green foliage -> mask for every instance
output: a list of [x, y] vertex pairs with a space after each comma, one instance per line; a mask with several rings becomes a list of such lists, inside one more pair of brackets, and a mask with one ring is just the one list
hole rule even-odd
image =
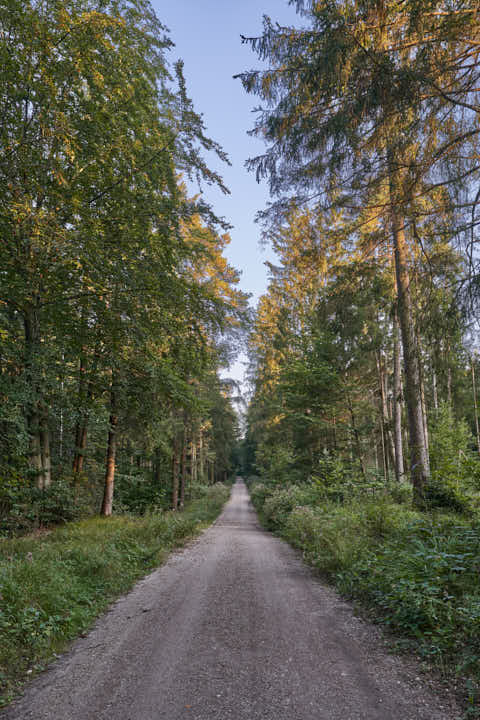
[[430, 434], [430, 451], [431, 477], [425, 489], [424, 501], [428, 507], [445, 507], [461, 513], [468, 513], [472, 511], [472, 499], [469, 495], [469, 491], [473, 491], [480, 487], [480, 460], [478, 456], [478, 452], [473, 450], [474, 441], [469, 428], [465, 421], [456, 419], [450, 404], [443, 403], [433, 417]]
[[[181, 177], [215, 186], [222, 192], [228, 192], [218, 172], [208, 168], [204, 152], [228, 163], [226, 153], [209, 136], [187, 93], [181, 60], [171, 64], [166, 57], [173, 44], [148, 0], [104, 0], [96, 5], [87, 0], [45, 2], [13, 0], [0, 8], [0, 56], [4, 70], [0, 78], [0, 181], [4, 190], [0, 198], [0, 262], [2, 277], [0, 304], [0, 493], [2, 530], [21, 531], [91, 513], [105, 460], [110, 425], [115, 426], [120, 470], [117, 510], [144, 512], [150, 505], [164, 505], [172, 478], [172, 457], [182, 444], [202, 446], [201, 467], [210, 466], [218, 479], [228, 474], [237, 425], [229, 392], [218, 376], [220, 368], [227, 366], [246, 317], [246, 295], [237, 289], [238, 274], [222, 255], [231, 238], [221, 233], [227, 228], [201, 196], [189, 197]], [[157, 484], [143, 472], [134, 480], [129, 460], [140, 457], [143, 469], [155, 466]], [[43, 494], [30, 487], [29, 480], [34, 480]], [[11, 485], [10, 476], [19, 477], [18, 486]], [[67, 478], [73, 468], [75, 483]]]
[[20, 686], [28, 671], [40, 671], [54, 653], [63, 650], [69, 641], [89, 628], [94, 620], [114, 598], [128, 590], [136, 580], [160, 563], [171, 548], [180, 545], [216, 517], [230, 493], [226, 486], [216, 485], [209, 488], [201, 499], [192, 502], [184, 513], [151, 512], [138, 519], [128, 516], [106, 519], [92, 519], [70, 524], [47, 533], [15, 540], [4, 540], [0, 545], [0, 671], [1, 703], [6, 703]]
[[65, 478], [61, 478], [48, 488], [39, 489], [33, 482], [26, 482], [18, 477], [16, 481], [4, 482], [0, 483], [0, 535], [20, 534], [33, 531], [34, 529], [67, 522], [80, 517], [86, 512], [85, 504], [80, 502], [72, 481]]
[[480, 523], [478, 518], [468, 520], [457, 515], [422, 513], [396, 501], [387, 493], [373, 500], [358, 495], [343, 504], [324, 501], [320, 503], [313, 493], [308, 495], [302, 486], [284, 489], [259, 483], [252, 486], [252, 500], [268, 524], [303, 553], [306, 560], [335, 583], [343, 594], [359, 601], [371, 611], [373, 617], [397, 634], [401, 645], [412, 647], [424, 657], [441, 668], [471, 678], [474, 686], [480, 687], [480, 591], [478, 580], [480, 549]]
[[129, 475], [120, 473], [116, 473], [116, 484], [114, 500], [114, 511], [116, 514], [122, 512], [131, 513], [135, 515], [142, 515], [147, 511], [166, 509], [168, 504], [167, 497], [167, 491], [165, 487], [159, 487], [156, 479], [152, 477], [146, 477], [142, 474]]

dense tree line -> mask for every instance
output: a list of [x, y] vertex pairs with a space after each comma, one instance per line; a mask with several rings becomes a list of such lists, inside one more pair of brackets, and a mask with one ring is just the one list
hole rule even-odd
[[102, 514], [112, 513], [115, 469], [120, 464], [124, 498], [138, 496], [148, 478], [150, 496], [176, 507], [183, 505], [188, 477], [192, 482], [223, 479], [230, 470], [229, 452], [235, 442], [236, 422], [231, 404], [232, 388], [219, 378], [219, 369], [228, 365], [232, 338], [241, 331], [247, 299], [237, 287], [238, 275], [221, 254], [229, 240], [226, 226], [200, 196], [189, 197], [186, 180], [215, 185], [227, 193], [221, 177], [210, 169], [203, 156], [209, 152], [228, 162], [223, 150], [205, 134], [205, 127], [187, 95], [181, 61], [172, 67], [166, 58], [172, 43], [147, 0], [11, 0], [0, 4], [0, 117], [0, 233], [0, 467], [2, 514], [28, 513], [27, 488], [45, 497], [63, 487], [61, 505], [74, 505], [87, 485], [97, 497], [98, 478], [104, 474]]
[[271, 475], [321, 476], [327, 459], [335, 457], [354, 468], [357, 478], [411, 479], [417, 504], [435, 496], [437, 500], [464, 477], [476, 478], [478, 459], [476, 317], [478, 289], [479, 113], [479, 7], [474, 2], [322, 2], [296, 2], [301, 25], [282, 28], [266, 17], [262, 36], [244, 39], [269, 67], [240, 75], [245, 88], [262, 100], [253, 133], [265, 139], [267, 151], [249, 162], [259, 178], [268, 178], [274, 201], [259, 216], [280, 260], [271, 266], [270, 288], [260, 301], [251, 341], [253, 396], [250, 406], [246, 449], [261, 471]]

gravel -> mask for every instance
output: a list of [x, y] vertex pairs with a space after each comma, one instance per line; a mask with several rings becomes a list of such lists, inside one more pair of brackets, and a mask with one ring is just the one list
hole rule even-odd
[[261, 529], [243, 481], [237, 480], [227, 505], [216, 523], [194, 543], [170, 557], [166, 564], [137, 584], [133, 591], [114, 604], [88, 635], [76, 641], [70, 650], [28, 686], [24, 696], [1, 714], [2, 720], [266, 720], [455, 720], [462, 715], [451, 694], [422, 675], [413, 661], [388, 654], [378, 629], [355, 617], [351, 608], [331, 588], [322, 584], [287, 544]]

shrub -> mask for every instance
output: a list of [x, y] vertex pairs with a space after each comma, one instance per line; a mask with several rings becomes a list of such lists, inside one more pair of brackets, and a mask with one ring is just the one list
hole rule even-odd
[[26, 533], [38, 528], [56, 524], [62, 524], [77, 518], [82, 514], [82, 508], [76, 500], [76, 492], [72, 483], [67, 478], [60, 478], [48, 488], [38, 489], [32, 482], [17, 478], [14, 482], [2, 483], [0, 491], [0, 534], [6, 535]]
[[293, 485], [284, 489], [277, 489], [266, 498], [263, 505], [263, 515], [268, 525], [273, 529], [280, 529], [286, 524], [289, 515], [295, 507], [314, 503], [315, 496], [315, 492], [310, 485], [297, 486]]

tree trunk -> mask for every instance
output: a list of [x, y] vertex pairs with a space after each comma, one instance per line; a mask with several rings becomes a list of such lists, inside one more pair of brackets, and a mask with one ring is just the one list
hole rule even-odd
[[161, 486], [162, 479], [161, 470], [162, 466], [161, 459], [161, 449], [157, 447], [155, 454], [155, 468], [154, 472], [155, 474], [155, 482], [159, 485], [157, 486]]
[[180, 491], [180, 497], [179, 506], [182, 511], [184, 509], [185, 501], [185, 496], [187, 480], [187, 431], [185, 427], [183, 435], [181, 466]]
[[355, 439], [356, 448], [361, 470], [362, 475], [365, 481], [366, 477], [365, 468], [363, 455], [360, 438], [356, 425], [355, 417], [352, 404], [349, 393], [347, 391], [347, 400], [351, 418], [352, 424], [352, 428]]
[[437, 411], [439, 407], [438, 396], [438, 387], [436, 370], [434, 361], [432, 359], [432, 385], [433, 401], [434, 409]]
[[424, 435], [425, 445], [427, 456], [429, 453], [429, 441], [428, 422], [426, 406], [425, 395], [424, 377], [423, 376], [422, 368], [420, 366], [420, 381], [421, 395], [423, 418]]
[[112, 512], [114, 488], [115, 470], [118, 420], [116, 404], [116, 396], [115, 381], [113, 377], [110, 392], [110, 411], [106, 463], [105, 473], [104, 494], [100, 514], [105, 517], [111, 516]]
[[393, 366], [394, 373], [393, 386], [393, 419], [394, 435], [395, 457], [395, 472], [396, 480], [400, 481], [404, 475], [403, 440], [402, 435], [402, 387], [400, 346], [399, 337], [399, 327], [397, 309], [397, 304], [395, 303], [393, 318]]
[[88, 428], [89, 420], [89, 405], [93, 397], [94, 391], [93, 377], [96, 371], [97, 365], [98, 353], [96, 352], [94, 358], [88, 382], [86, 382], [86, 364], [84, 358], [80, 360], [79, 383], [79, 388], [78, 393], [80, 408], [80, 416], [77, 421], [75, 435], [75, 449], [73, 463], [73, 472], [79, 474], [83, 472], [85, 453], [87, 445]]
[[41, 454], [43, 484], [43, 488], [48, 488], [51, 484], [51, 464], [50, 441], [50, 431], [48, 421], [47, 407], [43, 406], [40, 421], [39, 434]]
[[80, 428], [80, 432], [78, 446], [77, 445], [78, 450], [76, 454], [76, 467], [73, 471], [79, 474], [83, 472], [84, 461], [85, 457], [85, 453], [87, 444], [88, 422], [89, 417], [86, 414], [83, 418], [83, 422]]
[[472, 355], [471, 360], [471, 368], [472, 382], [473, 398], [475, 419], [477, 446], [480, 455], [480, 433], [477, 402], [476, 381], [475, 376], [474, 359]]
[[41, 434], [40, 430], [41, 420], [39, 406], [40, 397], [38, 372], [35, 366], [35, 359], [38, 355], [39, 333], [38, 313], [36, 308], [32, 306], [24, 313], [25, 368], [25, 373], [30, 396], [26, 406], [26, 421], [29, 440], [29, 465], [35, 476], [37, 487], [42, 490], [45, 484], [43, 470]]
[[42, 457], [40, 427], [40, 417], [38, 411], [32, 407], [29, 411], [27, 418], [27, 424], [29, 439], [29, 462], [31, 470], [35, 473], [36, 484], [39, 489], [44, 489], [44, 481]]
[[204, 445], [203, 432], [200, 428], [199, 439], [199, 468], [200, 478], [202, 482], [204, 481], [205, 467], [205, 450]]
[[403, 218], [399, 216], [396, 204], [396, 194], [394, 186], [394, 173], [392, 160], [389, 156], [391, 212], [392, 229], [395, 257], [395, 265], [398, 294], [398, 310], [402, 339], [405, 373], [405, 387], [408, 415], [410, 458], [410, 469], [416, 502], [421, 502], [424, 492], [424, 488], [430, 474], [428, 453], [425, 444], [424, 422], [422, 404], [420, 370], [417, 351], [408, 266], [407, 251]]
[[388, 481], [389, 467], [394, 464], [395, 455], [394, 442], [390, 428], [391, 420], [388, 405], [388, 396], [387, 379], [384, 364], [380, 353], [378, 350], [376, 354], [377, 369], [379, 381], [381, 408], [382, 429], [384, 457], [385, 480]]
[[195, 434], [192, 441], [191, 452], [191, 475], [192, 485], [197, 483], [198, 468], [197, 463], [197, 442]]
[[172, 508], [175, 512], [178, 508], [179, 492], [179, 470], [178, 447], [178, 441], [176, 436], [175, 436], [173, 444], [172, 471]]

